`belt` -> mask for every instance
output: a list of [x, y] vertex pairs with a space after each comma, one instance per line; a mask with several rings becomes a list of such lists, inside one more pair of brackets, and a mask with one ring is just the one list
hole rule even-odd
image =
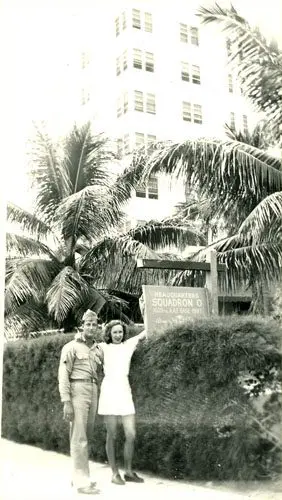
[[92, 383], [96, 383], [96, 380], [92, 378], [78, 379], [74, 379], [70, 378], [70, 382], [77, 382]]

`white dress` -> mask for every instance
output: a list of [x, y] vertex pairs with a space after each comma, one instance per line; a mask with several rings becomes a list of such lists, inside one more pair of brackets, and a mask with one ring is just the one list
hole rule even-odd
[[102, 349], [104, 354], [104, 378], [102, 382], [98, 407], [98, 414], [103, 415], [115, 415], [121, 416], [135, 414], [135, 409], [128, 377], [130, 366], [131, 358], [140, 338], [140, 334], [119, 344], [108, 343], [98, 343]]

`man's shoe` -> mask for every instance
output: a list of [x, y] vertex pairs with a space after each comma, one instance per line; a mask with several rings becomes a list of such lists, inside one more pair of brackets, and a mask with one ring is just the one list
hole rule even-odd
[[144, 479], [137, 475], [136, 472], [134, 472], [131, 474], [125, 473], [124, 476], [124, 478], [126, 482], [130, 482], [143, 483], [144, 481]]
[[121, 477], [119, 473], [112, 475], [112, 480], [111, 482], [118, 485], [125, 485], [125, 482]]
[[98, 494], [101, 492], [98, 489], [90, 485], [87, 486], [78, 488], [77, 491], [78, 493], [83, 494]]

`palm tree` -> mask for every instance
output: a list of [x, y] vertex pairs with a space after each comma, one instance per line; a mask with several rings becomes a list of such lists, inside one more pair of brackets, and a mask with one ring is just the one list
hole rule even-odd
[[258, 111], [262, 111], [267, 119], [269, 127], [271, 127], [273, 139], [279, 140], [281, 136], [282, 112], [282, 53], [275, 40], [268, 42], [258, 28], [251, 27], [247, 20], [240, 16], [236, 9], [231, 5], [230, 9], [225, 9], [221, 7], [216, 3], [212, 8], [200, 7], [197, 13], [203, 24], [215, 23], [220, 25], [223, 31], [228, 34], [230, 53], [229, 63], [237, 73], [243, 93], [252, 103]]
[[[281, 278], [282, 240], [282, 176], [281, 159], [275, 157], [266, 149], [267, 143], [262, 150], [259, 140], [255, 145], [229, 134], [226, 140], [211, 138], [189, 139], [181, 143], [157, 144], [154, 151], [147, 160], [146, 175], [159, 172], [182, 177], [193, 186], [202, 198], [208, 200], [215, 220], [223, 220], [225, 225], [231, 229], [228, 237], [211, 245], [218, 251], [219, 259], [227, 264], [228, 285], [234, 288], [240, 280], [252, 286]], [[266, 121], [271, 130], [273, 139], [278, 139], [281, 132], [282, 102], [281, 86], [282, 68], [282, 55], [275, 44], [267, 42], [257, 29], [253, 29], [233, 8], [226, 10], [217, 5], [211, 9], [201, 8], [198, 13], [204, 23], [219, 22], [231, 38], [231, 62], [237, 61], [238, 75], [246, 95], [256, 105], [257, 109], [265, 113]]]
[[100, 312], [104, 307], [106, 315], [110, 312], [126, 317], [126, 301], [116, 295], [113, 290], [126, 290], [126, 285], [121, 267], [116, 267], [119, 260], [125, 268], [130, 260], [136, 268], [136, 257], [156, 257], [155, 249], [167, 245], [172, 239], [180, 244], [191, 239], [191, 234], [186, 227], [152, 223], [144, 229], [136, 229], [122, 236], [117, 230], [123, 219], [121, 208], [132, 194], [133, 187], [139, 182], [143, 168], [132, 166], [119, 175], [114, 174], [113, 169], [116, 158], [110, 148], [110, 142], [102, 136], [93, 136], [89, 123], [80, 128], [74, 127], [63, 143], [54, 143], [46, 133], [38, 128], [32, 150], [31, 163], [31, 177], [36, 196], [34, 213], [29, 212], [9, 202], [7, 209], [8, 222], [16, 225], [17, 232], [7, 234], [7, 252], [5, 302], [5, 315], [6, 331], [19, 334], [56, 325], [69, 332], [77, 323], [86, 307]]

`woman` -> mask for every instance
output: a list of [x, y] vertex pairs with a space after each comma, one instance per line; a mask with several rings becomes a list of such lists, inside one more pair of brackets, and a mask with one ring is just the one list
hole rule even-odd
[[[135, 431], [135, 410], [128, 378], [131, 359], [134, 351], [139, 341], [146, 338], [146, 332], [144, 331], [132, 338], [126, 340], [126, 326], [120, 321], [114, 320], [105, 325], [104, 337], [105, 342], [99, 344], [103, 351], [104, 357], [104, 378], [102, 382], [98, 408], [98, 414], [104, 415], [107, 430], [106, 449], [108, 460], [112, 470], [112, 482], [119, 485], [124, 485], [125, 481], [140, 482], [145, 481], [132, 470], [132, 462], [134, 449]], [[121, 419], [123, 426], [125, 435], [124, 456], [124, 465], [125, 469], [124, 480], [121, 477], [116, 463], [115, 450], [115, 445], [117, 430], [118, 420]]]

